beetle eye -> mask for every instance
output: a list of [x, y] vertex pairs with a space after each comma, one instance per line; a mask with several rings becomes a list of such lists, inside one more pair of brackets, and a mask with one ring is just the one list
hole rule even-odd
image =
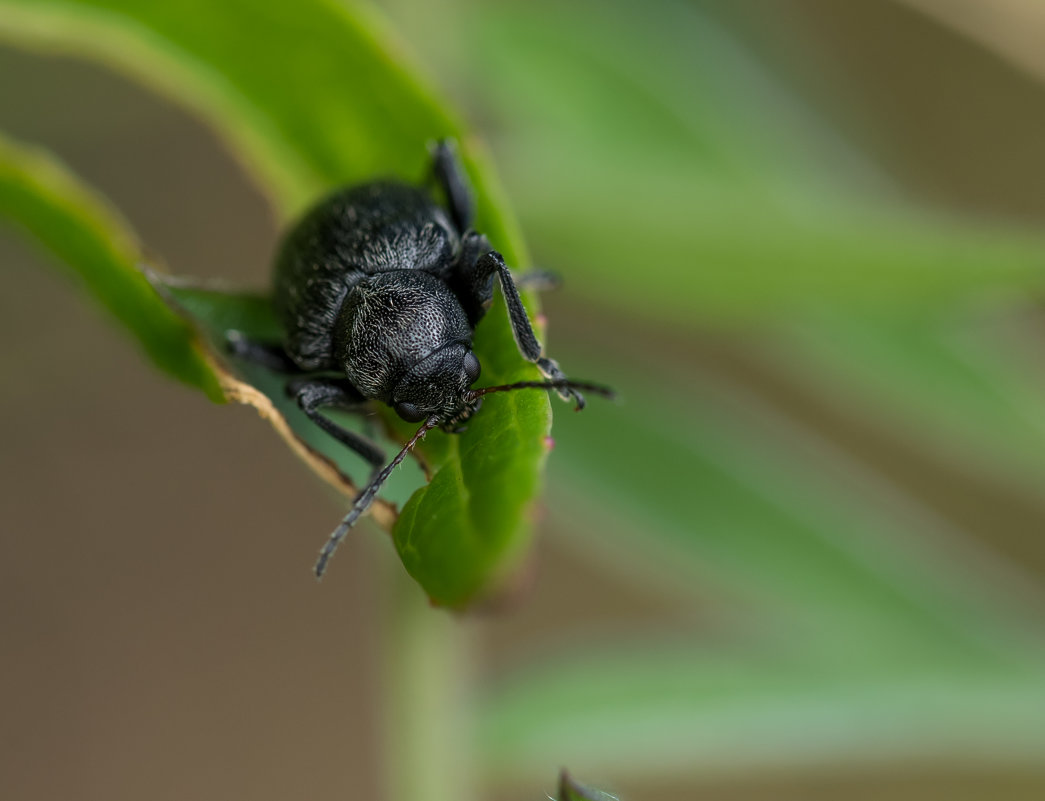
[[401, 402], [395, 405], [395, 410], [401, 418], [408, 422], [418, 422], [425, 418], [426, 414], [419, 409], [416, 405], [406, 402]]
[[473, 352], [469, 351], [464, 357], [463, 362], [464, 371], [468, 379], [468, 383], [471, 384], [478, 380], [481, 372], [481, 366], [479, 361]]

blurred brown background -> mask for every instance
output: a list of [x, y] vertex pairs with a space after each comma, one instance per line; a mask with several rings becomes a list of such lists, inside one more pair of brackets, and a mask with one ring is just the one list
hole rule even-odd
[[[23, 239], [4, 228], [0, 241], [4, 286], [0, 311], [4, 382], [0, 389], [0, 642], [0, 797], [7, 799], [379, 798], [381, 740], [373, 686], [381, 679], [379, 599], [397, 569], [381, 536], [369, 529], [346, 542], [331, 578], [318, 587], [309, 577], [310, 558], [341, 506], [248, 408], [217, 407], [154, 372], [129, 339]], [[801, 73], [810, 106], [841, 89], [859, 97], [834, 120], [846, 135], [877, 154], [908, 189], [951, 206], [1040, 223], [1045, 219], [1045, 92], [1041, 83], [986, 49], [899, 3], [792, 1], [723, 4], [722, 15], [771, 62]], [[277, 235], [264, 203], [209, 132], [177, 110], [120, 79], [85, 64], [0, 49], [0, 126], [21, 140], [45, 144], [114, 201], [148, 244], [179, 272], [263, 286]], [[505, 615], [468, 621], [489, 666], [503, 664], [580, 633], [646, 620], [688, 631], [701, 626], [661, 597], [648, 597], [561, 545], [552, 509], [541, 533], [539, 564], [530, 597]], [[614, 787], [623, 798], [848, 799], [894, 798], [1037, 799], [1045, 795], [1045, 759], [1040, 771], [967, 768], [958, 764], [895, 764], [869, 769], [713, 777], [703, 782]], [[1008, 510], [1013, 525], [995, 525], [1007, 499], [1002, 489], [966, 482], [957, 496], [949, 483], [920, 489], [939, 512], [982, 521], [974, 529], [985, 538], [999, 531], [1030, 573], [1042, 576], [1044, 504]], [[818, 423], [885, 464], [903, 465], [908, 455], [861, 433], [858, 425], [821, 417]], [[584, 341], [574, 293], [545, 301], [556, 342]], [[559, 765], [529, 786], [485, 795], [510, 801], [541, 798]], [[611, 310], [581, 308], [588, 325], [613, 326]], [[780, 402], [800, 412], [807, 403], [781, 387]], [[771, 377], [739, 376], [772, 389]], [[877, 120], [873, 130], [862, 123], [861, 108]], [[794, 36], [768, 35], [785, 24]]]

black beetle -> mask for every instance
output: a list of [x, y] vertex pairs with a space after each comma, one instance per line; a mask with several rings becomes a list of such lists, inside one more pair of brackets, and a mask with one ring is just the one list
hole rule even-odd
[[[452, 145], [445, 140], [434, 144], [430, 179], [445, 194], [446, 210], [433, 199], [427, 188], [387, 179], [343, 189], [324, 199], [303, 217], [284, 239], [275, 264], [274, 304], [285, 334], [282, 344], [258, 343], [229, 331], [229, 347], [235, 354], [281, 372], [299, 374], [286, 386], [307, 416], [321, 428], [368, 461], [376, 472], [322, 549], [314, 570], [318, 578], [348, 530], [371, 504], [385, 480], [421, 438], [435, 426], [456, 434], [478, 409], [485, 393], [528, 388], [553, 388], [583, 409], [582, 389], [609, 395], [605, 387], [567, 380], [555, 361], [543, 356], [509, 268], [483, 235], [472, 230], [473, 200]], [[518, 349], [549, 380], [471, 389], [480, 374], [480, 363], [471, 348], [474, 329], [493, 298], [493, 276], [499, 277]], [[322, 406], [361, 411], [374, 399], [392, 406], [403, 420], [425, 423], [387, 466], [382, 451], [366, 437], [341, 427], [319, 413]]]

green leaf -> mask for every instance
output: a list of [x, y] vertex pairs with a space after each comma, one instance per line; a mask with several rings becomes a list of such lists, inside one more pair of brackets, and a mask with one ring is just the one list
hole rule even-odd
[[[887, 312], [918, 313], [988, 292], [1045, 287], [1045, 236], [1030, 231], [920, 216], [904, 206], [856, 202], [841, 193], [812, 198], [772, 191], [750, 191], [711, 182], [682, 166], [669, 176], [642, 169], [620, 170], [611, 177], [572, 156], [544, 149], [540, 158], [506, 160], [510, 183], [522, 209], [525, 224], [540, 237], [545, 262], [570, 265], [571, 280], [584, 288], [585, 295], [608, 304], [625, 304], [633, 315], [686, 326], [749, 323], [827, 308], [862, 314]], [[547, 182], [568, 171], [574, 177], [569, 187], [556, 191], [554, 203], [545, 199]], [[627, 221], [628, 237], [606, 237], [606, 220]], [[630, 186], [630, 197], [614, 192], [614, 185]]]
[[1029, 314], [1013, 315], [1011, 308], [999, 309], [960, 310], [923, 319], [864, 320], [825, 315], [791, 326], [779, 343], [788, 345], [788, 368], [793, 377], [857, 414], [871, 405], [882, 427], [907, 432], [921, 447], [969, 471], [1004, 480], [1012, 489], [1037, 494], [1045, 473], [1045, 378], [1037, 364], [1041, 333], [1034, 331]]
[[190, 325], [173, 312], [157, 296], [138, 268], [144, 257], [131, 229], [105, 202], [47, 154], [20, 145], [0, 136], [0, 218], [11, 219], [55, 256], [75, 270], [85, 289], [132, 333], [156, 366], [190, 386], [200, 389], [216, 402], [224, 399], [217, 378]]
[[[440, 137], [462, 135], [459, 127], [417, 75], [382, 25], [362, 4], [306, 0], [289, 6], [275, 0], [232, 0], [218, 4], [196, 0], [175, 4], [112, 0], [0, 0], [0, 36], [15, 43], [93, 57], [153, 86], [201, 116], [228, 140], [286, 219], [330, 188], [390, 173], [415, 182], [425, 172], [427, 142]], [[526, 550], [532, 533], [527, 511], [538, 489], [544, 439], [550, 423], [550, 403], [541, 393], [519, 393], [517, 398], [491, 400], [469, 432], [458, 439], [433, 432], [421, 449], [428, 465], [436, 470], [430, 486], [417, 491], [393, 533], [407, 568], [436, 603], [458, 607], [491, 590]], [[527, 265], [523, 246], [483, 154], [475, 141], [463, 140], [465, 161], [477, 191], [478, 225], [515, 268]], [[536, 377], [536, 371], [518, 356], [502, 303], [497, 302], [477, 331], [476, 348], [486, 379], [496, 383]], [[305, 437], [312, 436], [293, 419], [291, 425]], [[280, 391], [270, 388], [266, 391], [274, 405]]]
[[[451, 606], [462, 606], [482, 592], [492, 580], [495, 585], [506, 579], [525, 553], [527, 541], [517, 535], [514, 521], [522, 520], [531, 525], [531, 502], [539, 490], [537, 470], [520, 470], [520, 465], [543, 465], [547, 452], [546, 438], [550, 427], [547, 398], [533, 393], [507, 393], [486, 398], [482, 411], [471, 420], [468, 431], [450, 440], [451, 454], [429, 484], [418, 491], [405, 506], [392, 535], [405, 567], [437, 602]], [[518, 377], [493, 379], [497, 383], [524, 379], [520, 370]]]
[[[571, 415], [559, 420], [550, 482], [557, 526], [574, 540], [586, 559], [621, 560], [621, 574], [648, 582], [683, 599], [700, 598], [709, 615], [719, 615], [748, 636], [782, 642], [828, 663], [858, 661], [868, 664], [946, 660], [972, 664], [1037, 647], [1040, 637], [1006, 568], [978, 551], [969, 552], [962, 533], [938, 523], [912, 500], [892, 492], [803, 427], [774, 413], [771, 408], [706, 374], [691, 378], [679, 370], [671, 380], [663, 373], [637, 374], [620, 358], [614, 379], [625, 402], [601, 413], [598, 427]], [[581, 359], [599, 374], [613, 368], [589, 352]]]
[[889, 760], [974, 760], [979, 764], [1038, 766], [1045, 743], [1045, 675], [1040, 668], [1015, 665], [988, 670], [964, 668], [943, 663], [904, 671], [858, 668], [838, 675], [814, 663], [779, 658], [764, 652], [707, 653], [640, 640], [632, 643], [631, 655], [588, 653], [524, 668], [491, 688], [483, 700], [475, 742], [491, 775], [503, 780], [522, 779], [550, 762], [568, 761], [572, 768], [590, 775], [611, 775], [615, 780], [729, 772], [848, 765], [875, 767]]

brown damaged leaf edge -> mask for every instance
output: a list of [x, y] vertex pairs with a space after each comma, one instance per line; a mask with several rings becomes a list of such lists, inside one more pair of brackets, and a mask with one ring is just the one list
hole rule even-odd
[[[217, 378], [225, 401], [252, 406], [259, 414], [316, 475], [348, 498], [358, 495], [359, 487], [328, 458], [311, 447], [295, 433], [286, 420], [264, 393], [238, 378], [208, 344], [196, 321], [168, 290], [168, 286], [181, 285], [215, 289], [215, 286], [186, 281], [158, 271], [153, 266], [142, 265], [140, 269], [161, 298], [178, 314], [189, 323], [195, 333], [196, 345]], [[398, 516], [396, 505], [378, 497], [371, 508], [370, 515], [386, 532], [391, 530]]]

